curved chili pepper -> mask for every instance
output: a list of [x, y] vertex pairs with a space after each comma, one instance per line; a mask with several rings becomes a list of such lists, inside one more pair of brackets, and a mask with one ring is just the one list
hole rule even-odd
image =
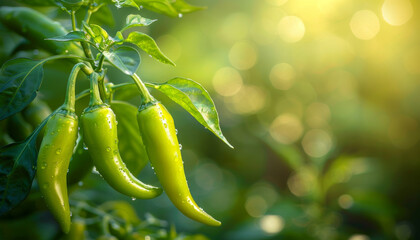
[[49, 119], [45, 127], [45, 133], [41, 145], [37, 161], [37, 178], [41, 193], [45, 201], [47, 206], [62, 228], [63, 232], [69, 233], [71, 221], [67, 190], [67, 172], [69, 164], [76, 142], [78, 127], [78, 123], [77, 116], [74, 111], [75, 99], [75, 83], [78, 71], [83, 64], [79, 63], [74, 66], [69, 78], [65, 102], [61, 109]]
[[83, 132], [84, 141], [87, 147], [92, 160], [98, 171], [107, 182], [117, 191], [130, 197], [146, 199], [156, 197], [162, 193], [162, 189], [149, 185], [145, 184], [132, 175], [123, 162], [120, 155], [118, 147], [117, 128], [117, 124], [115, 114], [109, 106], [103, 103], [99, 96], [99, 92], [97, 82], [99, 75], [95, 73], [91, 75], [91, 101], [88, 108], [85, 109], [81, 117], [81, 124]]
[[191, 195], [186, 179], [179, 145], [174, 124], [173, 118], [163, 105], [157, 102], [152, 102], [140, 108], [137, 117], [139, 127], [150, 161], [163, 188], [169, 198], [176, 207], [186, 216], [199, 222], [213, 226], [218, 226], [222, 224], [212, 217], [197, 205]]

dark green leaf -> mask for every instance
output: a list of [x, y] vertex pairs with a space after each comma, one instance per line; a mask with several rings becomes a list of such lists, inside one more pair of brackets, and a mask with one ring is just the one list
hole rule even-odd
[[57, 6], [56, 2], [53, 0], [16, 0], [19, 2], [23, 3], [27, 5], [36, 6]]
[[199, 84], [190, 79], [177, 77], [162, 84], [151, 85], [166, 95], [175, 102], [177, 103], [190, 113], [195, 119], [212, 132], [229, 146], [233, 148], [233, 147], [224, 136], [220, 128], [218, 114], [214, 104], [208, 92]]
[[51, 115], [43, 121], [38, 127], [25, 141], [11, 144], [5, 146], [0, 149], [0, 215], [4, 214], [16, 206], [26, 198], [30, 191], [36, 170], [36, 163], [38, 152], [36, 148], [36, 140], [39, 133], [50, 117]]
[[119, 144], [118, 144], [121, 156], [124, 162], [132, 174], [137, 175], [143, 169], [148, 162], [148, 158], [145, 147], [143, 144], [142, 138], [140, 134], [136, 118], [137, 116], [138, 108], [132, 105], [125, 102], [119, 101], [114, 101], [111, 103], [111, 107], [115, 113], [118, 123], [118, 134]]
[[107, 60], [117, 68], [127, 75], [131, 75], [135, 73], [140, 63], [140, 56], [136, 49], [133, 48], [128, 46], [122, 46], [115, 49], [115, 50], [111, 52], [105, 51], [103, 53]]
[[0, 120], [4, 119], [22, 110], [34, 99], [42, 81], [43, 75], [43, 70], [42, 65], [45, 61], [36, 61], [29, 59], [20, 58], [8, 61], [3, 65], [0, 71]]
[[136, 27], [147, 26], [151, 24], [156, 21], [158, 20], [154, 19], [151, 19], [145, 18], [139, 15], [129, 14], [126, 19], [126, 24], [121, 31], [123, 31], [133, 27]]
[[168, 15], [166, 16], [176, 17], [178, 16], [178, 12], [176, 10], [171, 4], [168, 0], [135, 0], [136, 3], [142, 7], [146, 8], [147, 9], [158, 13]]
[[60, 41], [64, 42], [69, 41], [76, 41], [78, 42], [83, 41], [87, 42], [89, 41], [86, 37], [84, 32], [82, 31], [72, 31], [74, 32], [69, 32], [69, 33], [63, 36], [59, 36], [51, 38], [45, 39], [47, 40]]
[[172, 5], [178, 12], [183, 14], [185, 13], [189, 13], [205, 9], [207, 8], [205, 7], [194, 6], [187, 3], [183, 0], [174, 0], [176, 1], [172, 3]]
[[139, 32], [131, 32], [125, 40], [125, 42], [128, 42], [134, 44], [143, 50], [151, 56], [157, 60], [163, 63], [168, 64], [175, 66], [175, 64], [167, 57], [163, 54], [159, 48], [154, 40], [149, 36], [143, 33]]

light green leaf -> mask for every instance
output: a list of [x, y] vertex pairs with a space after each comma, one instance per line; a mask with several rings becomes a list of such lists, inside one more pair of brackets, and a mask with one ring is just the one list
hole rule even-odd
[[177, 77], [161, 84], [146, 84], [158, 90], [159, 90], [190, 113], [195, 119], [212, 132], [230, 147], [233, 148], [233, 147], [224, 136], [220, 127], [218, 114], [213, 101], [207, 91], [198, 83], [190, 79]]
[[166, 0], [134, 0], [139, 6], [158, 13], [168, 15], [166, 16], [177, 17], [178, 15], [178, 13], [175, 8], [171, 5], [170, 1]]
[[134, 7], [138, 9], [139, 9], [139, 7], [134, 0], [112, 0], [112, 1], [117, 8], [126, 7]]
[[185, 13], [189, 13], [201, 10], [206, 9], [206, 7], [194, 6], [189, 4], [183, 0], [174, 0], [176, 1], [172, 3], [172, 5], [178, 12], [183, 14]]
[[133, 48], [128, 46], [122, 46], [117, 48], [113, 51], [112, 52], [106, 51], [103, 52], [104, 55], [109, 62], [124, 73], [128, 75], [131, 75], [135, 73], [140, 63], [140, 56], [136, 49]]
[[121, 31], [124, 31], [130, 28], [135, 27], [147, 26], [151, 24], [156, 21], [158, 20], [154, 19], [151, 19], [145, 18], [139, 15], [129, 14], [126, 19], [126, 24]]
[[59, 36], [45, 39], [48, 40], [58, 41], [61, 42], [74, 41], [81, 42], [79, 41], [89, 42], [89, 41], [86, 36], [84, 32], [82, 31], [72, 31], [74, 32], [69, 32], [69, 33], [63, 36]]
[[133, 32], [128, 35], [128, 36], [124, 41], [124, 42], [128, 42], [134, 44], [140, 48], [154, 58], [159, 61], [163, 63], [168, 64], [175, 66], [175, 62], [174, 64], [168, 57], [163, 54], [159, 48], [154, 40], [149, 36], [143, 33], [139, 32]]

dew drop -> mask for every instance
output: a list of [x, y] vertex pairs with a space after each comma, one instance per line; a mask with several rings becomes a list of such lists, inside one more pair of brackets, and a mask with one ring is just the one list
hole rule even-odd
[[47, 166], [48, 165], [47, 162], [43, 162], [41, 166], [41, 169], [45, 169]]
[[132, 197], [131, 200], [134, 201], [137, 199], [134, 197]]
[[109, 148], [108, 146], [106, 149], [107, 152], [110, 152], [111, 150], [110, 146]]
[[78, 184], [78, 186], [83, 186], [83, 182], [81, 181], [79, 181]]
[[179, 144], [179, 149], [182, 150], [182, 146], [183, 145]]
[[182, 12], [181, 14], [180, 12], [178, 15], [179, 18], [182, 18], [183, 16]]
[[84, 142], [83, 144], [83, 148], [84, 150], [88, 150], [88, 148]]
[[57, 156], [58, 155], [61, 154], [62, 151], [61, 148], [58, 148], [56, 151]]
[[70, 212], [70, 216], [72, 216], [72, 212]]
[[175, 130], [176, 136], [178, 134], [178, 130], [176, 128]]
[[143, 9], [143, 6], [141, 5], [138, 7], [141, 9]]

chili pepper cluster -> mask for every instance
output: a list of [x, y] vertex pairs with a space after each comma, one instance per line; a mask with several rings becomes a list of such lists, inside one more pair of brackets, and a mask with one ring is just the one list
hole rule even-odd
[[[65, 35], [66, 31], [62, 26], [37, 11], [23, 7], [1, 7], [0, 12], [0, 21], [10, 29], [50, 52], [71, 59], [75, 65], [72, 70], [68, 81], [64, 104], [51, 114], [41, 134], [43, 136], [38, 155], [36, 173], [39, 188], [47, 206], [65, 233], [70, 232], [71, 218], [67, 186], [80, 180], [94, 165], [105, 181], [115, 190], [129, 197], [139, 199], [149, 199], [157, 197], [164, 191], [172, 202], [185, 216], [202, 223], [213, 226], [218, 226], [222, 224], [198, 206], [192, 197], [186, 180], [180, 148], [173, 119], [167, 109], [150, 94], [144, 84], [134, 71], [133, 78], [141, 93], [142, 101], [137, 114], [137, 121], [141, 138], [145, 148], [144, 154], [150, 162], [162, 187], [158, 187], [146, 184], [135, 177], [126, 166], [120, 154], [118, 144], [118, 132], [116, 116], [109, 104], [112, 100], [112, 91], [104, 85], [105, 69], [103, 69], [104, 55], [102, 51], [100, 61], [94, 61], [90, 49], [83, 47], [85, 42], [81, 42], [83, 50], [73, 42], [45, 41], [45, 39]], [[90, 84], [90, 100], [89, 104], [79, 117], [75, 112], [75, 88], [77, 76], [80, 70], [87, 74]], [[73, 155], [81, 154], [73, 150], [81, 144], [85, 145], [92, 161], [82, 162], [71, 160]], [[67, 178], [68, 169], [75, 173]], [[71, 170], [76, 165], [77, 172]], [[74, 18], [74, 9], [71, 14]], [[85, 58], [79, 56], [84, 54]]]
[[[220, 223], [199, 207], [191, 196], [184, 171], [182, 159], [173, 119], [171, 115], [163, 105], [154, 99], [143, 103], [138, 112], [137, 120], [142, 138], [150, 161], [161, 185], [172, 202], [182, 213], [190, 218], [202, 223], [219, 227]], [[78, 63], [73, 69], [67, 89], [68, 93], [64, 104], [48, 121], [45, 127], [45, 133], [41, 145], [37, 165], [37, 177], [41, 192], [49, 209], [60, 224], [63, 231], [67, 233], [70, 229], [71, 220], [67, 191], [67, 173], [69, 165], [76, 143], [78, 132], [78, 119], [74, 109], [75, 96], [74, 88], [77, 71], [84, 64]], [[145, 184], [134, 176], [125, 165], [119, 154], [116, 117], [110, 106], [101, 100], [98, 84], [98, 80], [102, 76], [94, 71], [89, 77], [91, 85], [89, 106], [81, 113], [80, 124], [84, 143], [95, 167], [109, 185], [117, 191], [132, 198], [143, 199], [150, 199], [159, 196], [162, 192], [161, 188]]]

